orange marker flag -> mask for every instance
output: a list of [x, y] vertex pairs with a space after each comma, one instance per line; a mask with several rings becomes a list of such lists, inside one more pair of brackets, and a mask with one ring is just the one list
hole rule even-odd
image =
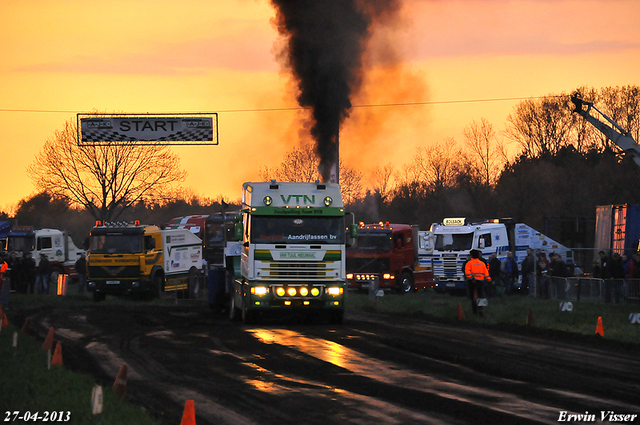
[[54, 327], [50, 327], [50, 329], [44, 342], [42, 346], [43, 351], [51, 350], [53, 349], [54, 335]]
[[594, 333], [599, 336], [604, 337], [603, 325], [601, 316], [598, 317], [596, 332]]
[[180, 425], [194, 425], [196, 424], [195, 419], [195, 415], [194, 400], [187, 400], [185, 404], [185, 406], [182, 418], [181, 423]]
[[56, 345], [55, 351], [51, 362], [52, 365], [61, 366], [63, 365], [62, 354], [61, 342], [59, 340]]
[[534, 324], [533, 313], [532, 308], [529, 308], [528, 313], [527, 319], [526, 321], [526, 325], [531, 326], [535, 325]]
[[128, 368], [126, 364], [123, 364], [120, 369], [118, 374], [114, 382], [112, 389], [115, 394], [121, 398], [122, 398], [126, 395], [127, 373]]

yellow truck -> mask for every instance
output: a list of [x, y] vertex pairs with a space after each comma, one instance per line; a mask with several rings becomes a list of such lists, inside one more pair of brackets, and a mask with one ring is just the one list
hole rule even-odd
[[154, 225], [98, 223], [91, 231], [88, 258], [88, 287], [95, 301], [102, 301], [109, 295], [132, 295], [151, 299], [159, 297], [162, 292], [176, 291], [191, 298], [197, 298], [202, 291], [202, 240], [187, 229], [161, 229]]

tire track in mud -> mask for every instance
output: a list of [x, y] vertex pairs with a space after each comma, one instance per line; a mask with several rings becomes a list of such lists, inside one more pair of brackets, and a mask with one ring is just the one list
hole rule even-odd
[[[65, 340], [65, 365], [69, 345], [74, 346], [76, 369], [94, 374], [106, 385], [112, 385], [122, 361], [130, 366], [127, 399], [144, 407], [165, 423], [179, 423], [185, 400], [195, 399], [198, 424], [252, 424], [403, 423], [464, 424], [487, 423], [556, 423], [560, 409], [576, 412], [601, 410], [638, 411], [632, 401], [639, 392], [640, 359], [632, 353], [585, 343], [562, 343], [542, 336], [520, 335], [495, 330], [436, 324], [423, 320], [375, 315], [348, 315], [347, 326], [333, 327], [273, 322], [260, 327], [249, 327], [228, 322], [225, 318], [211, 316], [206, 310], [136, 305], [132, 308], [101, 305], [95, 308], [83, 308], [72, 312], [53, 309], [43, 310], [37, 314], [43, 339], [49, 325], [57, 326], [59, 337]], [[608, 358], [620, 360], [622, 365], [608, 365], [602, 361]], [[589, 375], [589, 370], [599, 363], [602, 369]]]

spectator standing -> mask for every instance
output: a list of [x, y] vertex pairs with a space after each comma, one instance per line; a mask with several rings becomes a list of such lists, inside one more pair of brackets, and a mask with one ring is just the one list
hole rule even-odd
[[471, 258], [465, 265], [465, 277], [467, 281], [469, 297], [471, 300], [473, 313], [477, 315], [483, 316], [482, 308], [477, 306], [477, 302], [479, 298], [483, 298], [483, 291], [484, 281], [490, 279], [486, 263], [480, 259], [480, 251], [476, 250], [471, 250]]
[[48, 259], [45, 254], [40, 254], [40, 259], [39, 263], [37, 267], [37, 271], [36, 284], [39, 294], [48, 294], [49, 290], [49, 283], [51, 270], [50, 263]]
[[536, 262], [535, 257], [531, 248], [526, 248], [527, 255], [521, 264], [522, 282], [521, 291], [521, 295], [528, 295], [534, 293], [535, 285], [535, 264]]
[[551, 281], [554, 285], [558, 299], [565, 299], [566, 287], [568, 271], [566, 264], [558, 253], [551, 253], [550, 256], [551, 260], [549, 268], [550, 270]]
[[517, 282], [518, 276], [518, 266], [515, 260], [511, 251], [507, 251], [507, 257], [501, 262], [501, 276], [506, 288], [505, 289], [507, 295], [510, 295], [514, 289], [514, 283]]
[[11, 287], [18, 293], [25, 293], [22, 290], [21, 273], [20, 260], [17, 256], [16, 251], [11, 251], [8, 261], [7, 260], [10, 271], [9, 272], [10, 283]]
[[487, 283], [485, 280], [485, 288], [488, 288], [487, 295], [490, 296], [495, 296], [497, 293], [497, 288], [501, 283], [500, 275], [501, 273], [501, 262], [498, 258], [496, 253], [492, 253], [489, 258], [488, 268], [490, 279]]
[[34, 294], [34, 288], [36, 280], [36, 264], [31, 252], [25, 252], [21, 261], [22, 279], [24, 283], [26, 289], [30, 294]]
[[87, 269], [86, 258], [84, 252], [82, 252], [79, 259], [75, 262], [75, 268], [78, 274], [78, 293], [84, 293], [86, 287], [87, 279]]
[[550, 282], [549, 271], [549, 267], [550, 263], [547, 258], [545, 253], [541, 252], [538, 256], [536, 271], [537, 283], [537, 294], [543, 298], [548, 300], [549, 296], [548, 290]]
[[5, 310], [8, 306], [10, 293], [11, 288], [10, 285], [10, 277], [9, 279], [10, 270], [8, 261], [6, 253], [2, 253], [0, 259], [0, 304]]
[[598, 254], [598, 260], [594, 267], [594, 277], [598, 278], [605, 279], [609, 278], [610, 265], [609, 264], [610, 260], [609, 259], [604, 251], [600, 251]]
[[613, 292], [615, 303], [619, 303], [622, 292], [624, 275], [625, 275], [622, 259], [619, 253], [615, 252], [612, 256], [608, 264], [609, 268], [609, 279], [607, 283], [605, 283], [605, 288], [609, 287], [605, 295], [605, 302], [611, 302], [611, 292]]

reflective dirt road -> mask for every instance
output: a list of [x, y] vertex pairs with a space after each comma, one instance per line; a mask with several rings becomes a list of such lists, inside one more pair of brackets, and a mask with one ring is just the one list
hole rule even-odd
[[500, 424], [557, 423], [561, 414], [594, 414], [600, 419], [601, 412], [640, 413], [640, 355], [635, 348], [589, 338], [574, 338], [533, 330], [521, 335], [498, 329], [484, 329], [471, 325], [434, 323], [423, 317], [392, 318], [375, 314], [348, 315], [343, 326], [332, 326], [325, 323], [300, 324], [292, 318], [247, 326], [212, 314], [204, 307], [155, 307], [133, 302], [131, 307], [100, 305], [68, 311], [53, 309], [38, 311], [32, 320], [43, 338], [50, 326], [55, 326], [57, 337], [65, 341], [65, 366], [94, 374], [104, 385], [111, 385], [122, 363], [129, 365], [127, 399], [140, 404], [167, 424], [179, 424], [185, 400], [195, 400], [197, 424]]

